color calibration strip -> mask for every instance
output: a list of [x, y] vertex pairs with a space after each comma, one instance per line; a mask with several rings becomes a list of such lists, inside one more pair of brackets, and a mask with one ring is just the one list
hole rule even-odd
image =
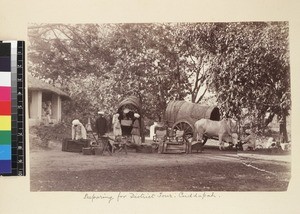
[[24, 59], [25, 53], [24, 48], [24, 41], [0, 41], [0, 175], [17, 175], [21, 176], [25, 175], [25, 84], [24, 86], [25, 78]]

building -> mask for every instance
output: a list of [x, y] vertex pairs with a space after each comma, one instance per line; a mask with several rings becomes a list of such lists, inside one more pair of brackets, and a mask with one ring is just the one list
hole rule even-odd
[[49, 84], [30, 75], [27, 75], [28, 85], [28, 90], [29, 124], [30, 126], [43, 124], [45, 125], [58, 123], [61, 119], [62, 115], [62, 102], [65, 100], [70, 99], [69, 95], [61, 90]]

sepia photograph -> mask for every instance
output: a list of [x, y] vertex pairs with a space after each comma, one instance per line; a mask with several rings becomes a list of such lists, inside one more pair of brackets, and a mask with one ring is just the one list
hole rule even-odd
[[28, 117], [29, 132], [30, 192], [68, 191], [81, 192], [178, 192], [183, 198], [186, 192], [220, 192], [263, 191], [280, 192], [288, 190], [291, 177], [291, 90], [289, 36], [289, 21], [262, 21], [258, 22], [199, 22], [105, 23], [76, 24], [32, 23], [28, 25], [27, 59]]

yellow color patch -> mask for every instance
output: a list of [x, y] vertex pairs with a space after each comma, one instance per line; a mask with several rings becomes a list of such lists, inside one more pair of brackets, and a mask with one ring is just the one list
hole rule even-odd
[[0, 116], [0, 130], [11, 130], [11, 116]]

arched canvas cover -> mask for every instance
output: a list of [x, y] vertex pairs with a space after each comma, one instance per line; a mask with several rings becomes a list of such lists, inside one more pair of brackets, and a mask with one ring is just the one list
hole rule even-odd
[[170, 101], [167, 106], [165, 113], [165, 120], [168, 126], [168, 127], [172, 127], [173, 125], [176, 121], [177, 115], [181, 107], [185, 102], [186, 101]]
[[165, 116], [165, 121], [168, 126], [168, 127], [172, 127], [175, 124], [180, 121], [185, 121], [190, 124], [194, 124], [197, 120], [199, 120], [203, 118], [214, 120], [220, 120], [220, 113], [218, 107], [214, 106], [204, 106], [200, 104], [192, 103], [185, 101], [170, 101], [166, 109]]
[[132, 105], [137, 108], [137, 109], [140, 114], [141, 109], [141, 106], [139, 98], [134, 96], [131, 96], [127, 98], [120, 102], [118, 106], [118, 112], [122, 106], [127, 105]]

